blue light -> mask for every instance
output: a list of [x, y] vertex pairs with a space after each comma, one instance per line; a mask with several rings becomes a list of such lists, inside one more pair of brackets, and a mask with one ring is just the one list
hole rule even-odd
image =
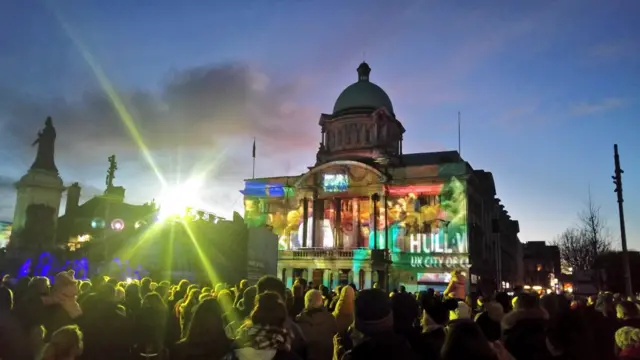
[[246, 196], [267, 197], [284, 197], [286, 193], [284, 185], [279, 183], [267, 183], [255, 181], [245, 181], [245, 189], [240, 192]]

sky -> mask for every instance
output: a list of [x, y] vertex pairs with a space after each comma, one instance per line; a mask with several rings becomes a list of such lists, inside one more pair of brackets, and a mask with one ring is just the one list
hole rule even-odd
[[319, 114], [331, 112], [339, 92], [357, 79], [355, 68], [365, 59], [372, 67], [371, 80], [386, 90], [393, 102], [395, 113], [406, 129], [403, 148], [405, 153], [458, 149], [457, 112], [461, 111], [461, 154], [475, 168], [493, 172], [498, 195], [514, 220], [519, 220], [521, 241], [550, 240], [577, 223], [577, 213], [584, 210], [589, 194], [607, 222], [616, 245], [620, 244], [617, 205], [613, 187], [613, 143], [618, 143], [624, 172], [626, 222], [629, 246], [640, 250], [640, 48], [640, 2], [631, 0], [493, 1], [350, 0], [190, 1], [180, 5], [173, 1], [84, 1], [80, 0], [52, 1], [0, 1], [0, 220], [11, 220], [16, 196], [12, 184], [26, 173], [36, 154], [31, 145], [49, 115], [57, 128], [56, 161], [65, 184], [80, 182], [84, 200], [103, 191], [109, 155], [116, 154], [119, 165], [114, 184], [126, 187], [128, 203], [144, 203], [160, 195], [162, 183], [177, 184], [199, 175], [206, 180], [201, 194], [207, 209], [225, 217], [242, 208], [242, 180], [251, 177], [253, 138], [257, 145], [256, 176], [298, 175], [314, 164], [320, 136]]

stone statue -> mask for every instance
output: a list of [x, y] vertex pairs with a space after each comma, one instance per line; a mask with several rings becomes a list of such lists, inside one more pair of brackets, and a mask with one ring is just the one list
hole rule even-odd
[[54, 157], [54, 146], [56, 138], [56, 132], [54, 126], [53, 126], [51, 117], [47, 117], [44, 128], [38, 134], [38, 138], [33, 142], [32, 146], [38, 145], [37, 155], [35, 160], [31, 167], [33, 169], [49, 171], [58, 174], [58, 170], [55, 164]]
[[107, 172], [106, 183], [107, 189], [109, 189], [113, 188], [113, 181], [115, 178], [115, 174], [116, 170], [118, 170], [117, 164], [116, 157], [115, 155], [111, 155], [108, 159], [109, 163], [109, 168]]

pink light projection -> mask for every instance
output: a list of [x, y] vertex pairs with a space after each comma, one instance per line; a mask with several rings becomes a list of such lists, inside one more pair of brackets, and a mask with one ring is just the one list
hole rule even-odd
[[444, 184], [432, 184], [430, 185], [419, 185], [397, 186], [390, 186], [388, 190], [390, 196], [404, 196], [412, 193], [416, 194], [433, 195], [439, 195]]

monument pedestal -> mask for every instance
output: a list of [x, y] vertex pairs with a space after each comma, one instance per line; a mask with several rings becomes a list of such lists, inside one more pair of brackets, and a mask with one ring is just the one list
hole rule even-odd
[[27, 220], [27, 211], [30, 205], [43, 205], [53, 209], [53, 219], [54, 225], [57, 221], [62, 194], [65, 189], [63, 181], [57, 172], [39, 169], [30, 169], [15, 185], [17, 192], [17, 199], [14, 213], [13, 224], [13, 231], [19, 231], [24, 228]]

